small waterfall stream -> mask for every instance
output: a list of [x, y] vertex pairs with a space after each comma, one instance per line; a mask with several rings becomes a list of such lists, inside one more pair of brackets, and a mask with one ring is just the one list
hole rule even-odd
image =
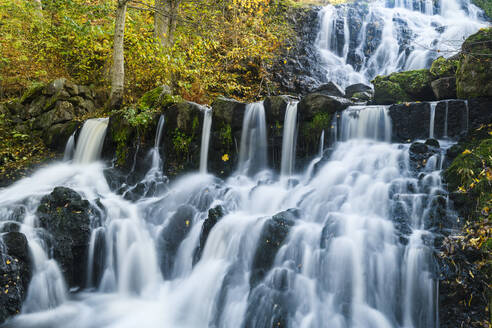
[[207, 173], [208, 153], [212, 121], [212, 112], [211, 108], [205, 107], [203, 111], [204, 115], [202, 131], [201, 147], [200, 158], [200, 164], [199, 169], [200, 173]]
[[263, 102], [258, 102], [256, 103], [248, 104], [244, 115], [241, 138], [240, 144], [239, 165], [239, 171], [248, 174], [254, 174], [267, 167], [267, 138], [265, 112]]
[[77, 144], [75, 150], [73, 159], [75, 163], [89, 163], [99, 158], [102, 149], [104, 138], [106, 131], [108, 125], [109, 119], [105, 118], [103, 119], [90, 119], [85, 122], [80, 133]]
[[284, 123], [282, 143], [281, 171], [281, 175], [287, 176], [291, 175], [294, 169], [295, 162], [295, 158], [297, 126], [297, 110], [298, 102], [294, 101], [288, 104], [286, 109]]

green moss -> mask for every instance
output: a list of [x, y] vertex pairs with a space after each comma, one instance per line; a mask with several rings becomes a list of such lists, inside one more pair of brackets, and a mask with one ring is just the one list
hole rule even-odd
[[434, 78], [438, 78], [445, 77], [454, 76], [456, 72], [458, 65], [459, 60], [451, 59], [447, 59], [442, 56], [433, 61], [433, 62], [430, 69], [430, 72]]
[[389, 104], [401, 102], [411, 101], [411, 99], [400, 86], [399, 84], [388, 80], [383, 77], [377, 76], [372, 82], [374, 85], [374, 91], [375, 89], [374, 97], [376, 104]]
[[140, 98], [138, 102], [138, 106], [142, 109], [152, 109], [157, 107], [164, 108], [169, 106], [177, 102], [183, 100], [178, 96], [174, 96], [170, 94], [165, 92], [164, 87], [160, 86], [147, 92]]
[[485, 28], [470, 37], [462, 44], [462, 53], [456, 74], [457, 94], [459, 98], [492, 97], [492, 64], [490, 56], [492, 55], [492, 28]]
[[31, 100], [39, 94], [40, 94], [43, 89], [45, 88], [45, 84], [40, 82], [35, 82], [29, 87], [19, 100], [19, 103], [23, 104]]
[[228, 150], [229, 150], [231, 145], [232, 145], [233, 140], [232, 137], [232, 133], [230, 124], [226, 124], [220, 129], [219, 134], [219, 138], [223, 147]]
[[174, 132], [172, 137], [174, 149], [179, 159], [181, 156], [181, 159], [187, 156], [189, 152], [189, 148], [191, 144], [193, 137], [193, 136], [187, 134], [178, 128], [176, 128]]
[[396, 73], [389, 75], [389, 81], [399, 84], [402, 89], [409, 95], [418, 97], [426, 87], [427, 88], [430, 87], [432, 77], [429, 70], [425, 69], [415, 70]]
[[311, 121], [305, 124], [304, 128], [302, 132], [305, 138], [311, 142], [316, 142], [318, 139], [322, 131], [323, 130], [331, 126], [332, 118], [332, 113], [320, 112], [315, 115]]
[[116, 144], [116, 164], [119, 166], [124, 166], [126, 162], [128, 150], [127, 141], [128, 143], [128, 135], [127, 131], [124, 127], [120, 127], [120, 129], [114, 130], [112, 135], [113, 139], [113, 140]]

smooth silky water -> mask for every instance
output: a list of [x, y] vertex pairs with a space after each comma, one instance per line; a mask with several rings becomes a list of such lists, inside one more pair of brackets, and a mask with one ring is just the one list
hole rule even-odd
[[[432, 195], [442, 193], [439, 158], [430, 161], [422, 176], [418, 179], [409, 167], [408, 145], [390, 144], [391, 123], [385, 106], [352, 107], [341, 114], [339, 127], [340, 141], [331, 145], [331, 154], [323, 164], [311, 165], [308, 172], [290, 172], [291, 183], [287, 184], [268, 168], [262, 149], [251, 149], [252, 142], [266, 145], [266, 131], [262, 103], [249, 106], [245, 120], [241, 150], [242, 157], [237, 173], [224, 181], [208, 174], [189, 174], [174, 181], [160, 193], [131, 202], [110, 190], [103, 173], [105, 166], [100, 162], [75, 161], [54, 164], [0, 191], [0, 214], [3, 218], [20, 203], [27, 212], [21, 231], [26, 234], [34, 261], [34, 274], [21, 315], [13, 318], [5, 327], [267, 327], [278, 321], [289, 327], [337, 327], [383, 328], [387, 327], [416, 328], [438, 327], [437, 312], [437, 285], [431, 243], [433, 236], [426, 228], [426, 221], [432, 213]], [[76, 293], [69, 293], [56, 262], [49, 257], [35, 213], [41, 197], [61, 185], [74, 189], [95, 206], [98, 198], [105, 209], [100, 225], [93, 221], [86, 287]], [[273, 214], [289, 209], [297, 209], [297, 216], [284, 243], [275, 256], [273, 267], [252, 290], [250, 276], [263, 225]], [[160, 236], [172, 222], [172, 217], [186, 206], [190, 229], [172, 255], [164, 253], [159, 243]], [[85, 124], [78, 139], [75, 154], [82, 145], [91, 156], [100, 148], [105, 130], [91, 123], [105, 124], [100, 120]], [[202, 226], [209, 209], [222, 204], [226, 214], [211, 230], [199, 261], [193, 264]], [[150, 154], [159, 157], [160, 136], [166, 127], [163, 116], [156, 132], [156, 143]], [[283, 144], [288, 154], [295, 148], [292, 127], [286, 126], [289, 141]], [[408, 228], [406, 234], [401, 233], [395, 221], [396, 212]], [[249, 162], [251, 158], [265, 159], [260, 167]], [[100, 138], [83, 139], [95, 135], [85, 129], [97, 129]], [[144, 179], [161, 179], [153, 172]], [[149, 169], [162, 171], [162, 163]], [[165, 268], [160, 267], [164, 257], [167, 261]], [[83, 152], [79, 158], [89, 158]]]

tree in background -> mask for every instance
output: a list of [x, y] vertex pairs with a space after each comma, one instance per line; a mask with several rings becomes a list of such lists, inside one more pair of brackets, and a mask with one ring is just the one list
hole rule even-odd
[[120, 108], [123, 102], [124, 92], [125, 69], [124, 68], [124, 38], [126, 14], [127, 7], [129, 0], [117, 0], [117, 5], [115, 21], [115, 27], [113, 47], [113, 61], [112, 70], [111, 87], [110, 104], [111, 108]]

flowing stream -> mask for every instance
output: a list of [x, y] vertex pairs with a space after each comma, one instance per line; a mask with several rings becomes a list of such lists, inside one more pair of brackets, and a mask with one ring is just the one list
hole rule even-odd
[[[6, 327], [267, 327], [275, 326], [298, 327], [437, 327], [437, 293], [432, 250], [427, 246], [434, 236], [426, 228], [426, 222], [435, 210], [432, 195], [442, 193], [438, 160], [429, 162], [423, 177], [416, 178], [409, 167], [408, 146], [388, 143], [391, 123], [385, 106], [352, 107], [341, 116], [341, 141], [336, 143], [329, 159], [308, 174], [290, 176], [298, 182], [286, 185], [266, 168], [253, 176], [247, 175], [256, 164], [244, 161], [238, 172], [224, 181], [207, 174], [190, 174], [175, 181], [162, 193], [131, 202], [111, 191], [103, 174], [104, 167], [100, 162], [54, 164], [0, 192], [0, 207], [8, 210], [25, 203], [27, 214], [22, 225], [35, 259], [35, 273], [22, 314], [6, 324]], [[56, 262], [49, 257], [36, 224], [35, 210], [41, 196], [60, 185], [72, 188], [95, 204], [97, 198], [105, 209], [100, 223], [93, 222], [86, 289], [76, 294], [68, 294]], [[225, 214], [211, 230], [198, 260], [194, 261], [203, 224], [209, 209], [219, 205], [223, 207]], [[259, 105], [255, 104], [250, 116], [245, 116], [245, 128], [251, 130], [243, 134], [249, 141], [256, 132], [265, 130]], [[265, 238], [279, 239], [278, 235], [268, 235], [276, 229], [284, 230], [283, 241], [277, 247], [265, 245]], [[92, 147], [85, 146], [84, 129], [93, 128], [86, 123], [77, 142], [76, 152], [82, 145], [92, 154]], [[173, 227], [186, 217], [186, 232], [176, 235]], [[169, 234], [178, 239], [174, 248], [163, 242]], [[257, 144], [266, 143], [266, 134], [260, 133], [254, 137]], [[157, 137], [166, 127], [159, 124]], [[262, 259], [264, 252], [271, 257]]]

